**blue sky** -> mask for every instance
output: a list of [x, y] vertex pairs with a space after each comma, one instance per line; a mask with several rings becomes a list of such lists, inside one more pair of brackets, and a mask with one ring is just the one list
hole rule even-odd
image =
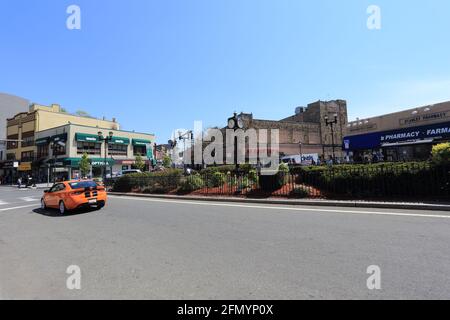
[[[42, 104], [59, 103], [71, 111], [83, 108], [95, 116], [116, 117], [124, 129], [155, 133], [160, 144], [166, 142], [173, 129], [193, 126], [194, 120], [202, 120], [206, 126], [223, 125], [233, 111], [253, 112], [256, 118], [279, 119], [291, 115], [295, 107], [319, 100], [344, 99], [348, 101], [350, 119], [361, 118], [450, 99], [450, 2], [446, 0], [415, 1], [359, 0], [336, 1], [332, 0], [134, 0], [123, 1], [89, 0], [0, 0], [0, 91], [21, 96]], [[382, 30], [368, 30], [366, 9], [372, 3], [381, 7]], [[76, 3], [81, 9], [81, 30], [66, 29], [67, 7]]]

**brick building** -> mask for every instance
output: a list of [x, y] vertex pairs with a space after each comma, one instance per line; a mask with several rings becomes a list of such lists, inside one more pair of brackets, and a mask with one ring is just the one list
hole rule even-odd
[[[330, 101], [318, 101], [310, 104], [306, 107], [297, 107], [294, 115], [284, 119], [278, 120], [266, 120], [253, 118], [253, 114], [240, 113], [240, 116], [244, 123], [244, 129], [254, 128], [258, 131], [260, 129], [278, 129], [280, 134], [279, 139], [280, 146], [279, 151], [281, 156], [308, 154], [316, 154], [323, 159], [329, 159], [333, 154], [333, 146], [336, 159], [342, 159], [344, 155], [342, 151], [342, 143], [346, 130], [348, 121], [347, 108], [347, 104], [345, 100], [334, 100]], [[331, 127], [325, 124], [326, 117], [333, 121], [336, 114], [337, 122], [333, 127], [334, 140], [332, 137]]]

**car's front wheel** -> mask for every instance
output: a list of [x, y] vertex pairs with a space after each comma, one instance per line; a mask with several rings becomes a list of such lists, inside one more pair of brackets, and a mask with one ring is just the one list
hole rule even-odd
[[65, 214], [66, 210], [66, 208], [63, 201], [60, 201], [59, 206], [59, 211], [61, 215]]

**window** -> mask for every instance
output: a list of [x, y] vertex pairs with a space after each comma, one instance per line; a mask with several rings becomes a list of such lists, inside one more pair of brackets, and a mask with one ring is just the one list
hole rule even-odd
[[16, 160], [16, 157], [15, 153], [7, 153], [6, 157], [7, 159], [8, 160]]
[[142, 156], [145, 156], [146, 154], [146, 147], [144, 146], [134, 146], [134, 154], [135, 156], [139, 154]]
[[66, 147], [64, 146], [58, 145], [60, 144], [55, 144], [53, 147], [53, 156], [65, 155], [66, 153]]
[[34, 146], [35, 142], [34, 133], [33, 131], [29, 132], [22, 133], [22, 144], [21, 142], [22, 147], [25, 147]]
[[108, 147], [108, 154], [113, 155], [121, 155], [126, 156], [127, 154], [128, 149], [128, 145], [114, 144], [109, 144]]
[[77, 152], [78, 154], [82, 154], [86, 153], [90, 155], [100, 155], [101, 153], [101, 145], [100, 143], [90, 142], [77, 142]]
[[43, 144], [45, 145], [38, 145], [37, 148], [37, 158], [39, 159], [48, 157], [49, 153], [49, 145], [47, 144]]
[[79, 189], [92, 188], [96, 188], [99, 186], [93, 181], [83, 181], [79, 182], [69, 183], [70, 187], [73, 189]]
[[30, 162], [34, 161], [34, 151], [29, 151], [25, 152], [22, 152], [21, 155], [21, 161], [24, 162]]
[[48, 191], [51, 193], [65, 190], [65, 188], [66, 188], [64, 184], [56, 184]]
[[7, 138], [7, 140], [16, 140], [14, 141], [8, 141], [7, 144], [7, 148], [8, 150], [13, 149], [17, 149], [18, 147], [18, 136], [17, 134], [15, 135], [9, 135]]

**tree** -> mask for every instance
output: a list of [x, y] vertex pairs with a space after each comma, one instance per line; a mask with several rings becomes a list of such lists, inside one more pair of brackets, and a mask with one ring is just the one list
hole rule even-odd
[[171, 157], [166, 155], [163, 159], [163, 165], [165, 168], [169, 168], [171, 167], [172, 161]]
[[437, 164], [440, 165], [450, 164], [450, 143], [442, 143], [437, 145], [433, 146], [432, 151], [432, 161]]
[[145, 163], [141, 155], [142, 154], [137, 154], [135, 160], [135, 165], [136, 169], [143, 171], [144, 171], [145, 165]]
[[89, 174], [90, 170], [90, 162], [87, 153], [84, 153], [80, 161], [79, 166], [81, 174], [82, 177], [86, 177]]

